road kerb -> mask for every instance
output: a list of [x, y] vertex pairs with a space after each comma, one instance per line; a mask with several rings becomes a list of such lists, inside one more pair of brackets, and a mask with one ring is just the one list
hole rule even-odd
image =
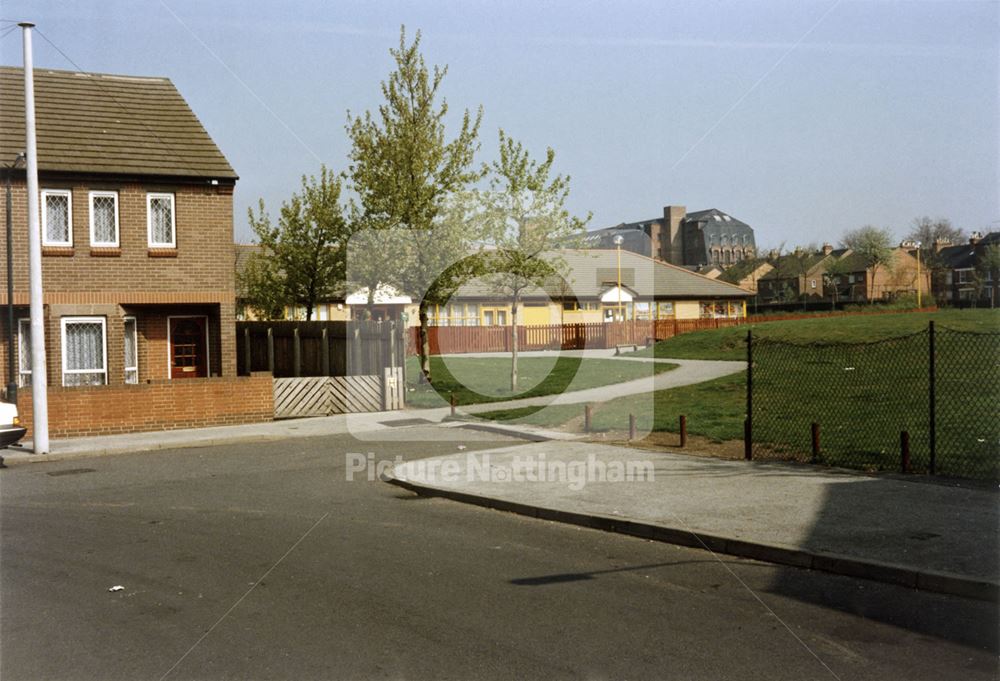
[[621, 518], [554, 509], [424, 485], [395, 477], [390, 473], [383, 473], [381, 480], [423, 496], [432, 496], [535, 518], [622, 534], [649, 540], [695, 548], [792, 567], [803, 568], [897, 585], [927, 591], [992, 602], [1000, 601], [1000, 584], [954, 574], [921, 570], [848, 556], [831, 554], [738, 539]]

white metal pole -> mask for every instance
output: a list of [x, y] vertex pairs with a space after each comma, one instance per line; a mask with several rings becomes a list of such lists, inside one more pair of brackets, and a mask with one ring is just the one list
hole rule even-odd
[[24, 91], [25, 111], [29, 246], [29, 269], [32, 389], [32, 437], [34, 454], [44, 454], [49, 452], [49, 434], [43, 293], [42, 280], [40, 216], [33, 77], [32, 42], [33, 23], [19, 23], [23, 30]]

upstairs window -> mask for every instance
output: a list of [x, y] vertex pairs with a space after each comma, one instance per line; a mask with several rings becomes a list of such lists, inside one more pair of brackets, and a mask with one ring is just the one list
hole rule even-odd
[[72, 246], [72, 199], [71, 192], [67, 190], [42, 190], [42, 202], [41, 219], [42, 227], [43, 245], [66, 247]]
[[105, 321], [103, 317], [66, 317], [61, 320], [62, 330], [62, 352], [63, 386], [103, 385], [107, 383], [106, 344]]
[[176, 248], [176, 241], [174, 195], [169, 193], [148, 193], [147, 198], [147, 211], [148, 245], [152, 248]]
[[93, 191], [89, 193], [90, 207], [90, 238], [91, 246], [100, 247], [119, 247], [119, 229], [118, 196], [117, 192], [111, 191]]

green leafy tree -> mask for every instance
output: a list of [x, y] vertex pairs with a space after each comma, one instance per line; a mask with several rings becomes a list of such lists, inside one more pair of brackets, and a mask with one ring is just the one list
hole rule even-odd
[[258, 211], [248, 210], [249, 223], [256, 236], [261, 251], [251, 255], [239, 281], [247, 299], [247, 305], [265, 317], [272, 318], [286, 305], [300, 305], [305, 307], [307, 320], [311, 319], [316, 303], [341, 293], [344, 280], [347, 243], [351, 232], [351, 225], [345, 218], [340, 198], [342, 185], [340, 177], [323, 166], [319, 176], [303, 176], [301, 191], [282, 204], [277, 224], [273, 223], [263, 201], [259, 200]]
[[[370, 230], [432, 230], [449, 196], [466, 188], [482, 176], [473, 164], [482, 112], [481, 106], [475, 115], [465, 110], [457, 136], [446, 140], [445, 119], [449, 109], [447, 101], [439, 97], [439, 90], [448, 67], [428, 68], [420, 51], [420, 32], [410, 44], [402, 27], [398, 48], [390, 50], [396, 68], [381, 85], [384, 101], [374, 114], [370, 111], [356, 117], [348, 114], [347, 130], [352, 143], [349, 172], [352, 187], [357, 194], [364, 226]], [[361, 254], [367, 259], [366, 270], [383, 272], [382, 283], [393, 286], [419, 300], [420, 341], [419, 349], [422, 374], [430, 380], [428, 329], [428, 309], [433, 302], [424, 290], [413, 287], [416, 280], [423, 287], [425, 271], [415, 278], [407, 270], [422, 262], [419, 236], [401, 244], [385, 244], [383, 250]], [[436, 244], [450, 255], [460, 243]], [[369, 306], [376, 289], [372, 286], [369, 290]]]
[[484, 252], [489, 279], [495, 289], [512, 303], [511, 326], [511, 391], [518, 391], [518, 339], [517, 316], [522, 296], [530, 286], [543, 286], [557, 276], [567, 279], [566, 264], [554, 251], [574, 244], [583, 234], [590, 215], [583, 219], [571, 215], [565, 206], [570, 190], [570, 177], [551, 173], [556, 153], [548, 147], [543, 161], [533, 160], [523, 145], [499, 130], [499, 159], [487, 167], [490, 190], [482, 194], [482, 209], [479, 217], [484, 221], [492, 249]]
[[873, 302], [876, 275], [879, 270], [891, 271], [893, 264], [893, 236], [891, 230], [868, 225], [845, 232], [842, 238], [842, 243], [861, 258], [869, 272], [869, 288], [868, 295], [869, 301]]

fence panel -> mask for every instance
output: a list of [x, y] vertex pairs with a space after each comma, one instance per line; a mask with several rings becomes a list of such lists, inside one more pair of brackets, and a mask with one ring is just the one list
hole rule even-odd
[[405, 358], [406, 344], [402, 326], [394, 322], [358, 322], [336, 321], [317, 322], [274, 321], [270, 322], [237, 322], [237, 365], [240, 375], [255, 371], [270, 371], [276, 378], [320, 376], [370, 375], [380, 376], [386, 367], [402, 366]]
[[[984, 479], [1000, 479], [1000, 335], [963, 332], [930, 328], [919, 333], [867, 343], [804, 345], [764, 339], [753, 339], [752, 424], [752, 454], [755, 459], [797, 460], [874, 471], [903, 471], [902, 431], [909, 433], [908, 471]], [[818, 451], [814, 452], [812, 423], [819, 425]]]

